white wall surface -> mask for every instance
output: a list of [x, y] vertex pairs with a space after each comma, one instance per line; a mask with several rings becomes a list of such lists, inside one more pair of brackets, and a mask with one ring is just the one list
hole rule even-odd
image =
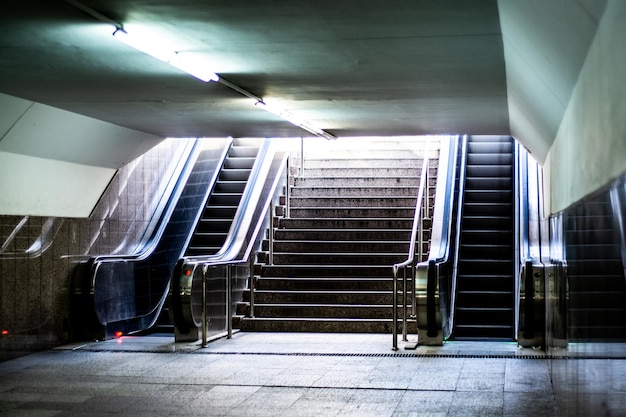
[[549, 186], [550, 212], [555, 214], [592, 192], [608, 184], [613, 180], [626, 172], [626, 24], [626, 2], [622, 0], [609, 0], [604, 14], [567, 107], [564, 117], [553, 144], [548, 153], [544, 167]]
[[116, 169], [97, 167], [15, 154], [0, 152], [0, 215], [24, 215], [70, 217], [88, 217], [115, 173]]
[[29, 215], [71, 217], [87, 217], [90, 213], [117, 169], [134, 160], [161, 142], [163, 138], [136, 131], [70, 112], [0, 93], [0, 215]]
[[543, 162], [555, 138], [589, 48], [594, 38], [600, 16], [607, 0], [548, 0], [498, 0], [506, 66], [508, 102], [511, 134], [529, 149], [537, 161]]

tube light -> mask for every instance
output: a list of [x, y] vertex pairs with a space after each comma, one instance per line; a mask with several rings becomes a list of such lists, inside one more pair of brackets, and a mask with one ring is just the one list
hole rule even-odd
[[336, 137], [325, 131], [316, 127], [311, 125], [307, 122], [298, 118], [286, 110], [277, 107], [266, 103], [262, 101], [257, 101], [255, 104], [256, 106], [277, 116], [317, 136], [323, 137], [329, 140], [333, 140], [337, 138]]
[[168, 50], [159, 45], [158, 40], [143, 38], [131, 35], [123, 29], [117, 28], [113, 35], [117, 40], [159, 60], [167, 63], [205, 82], [214, 81], [219, 81], [219, 76], [213, 72], [206, 69], [200, 62], [195, 62], [175, 51]]

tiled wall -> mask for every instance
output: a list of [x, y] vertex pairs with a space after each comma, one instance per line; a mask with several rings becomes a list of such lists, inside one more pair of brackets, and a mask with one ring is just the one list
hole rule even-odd
[[67, 340], [70, 282], [72, 271], [77, 263], [94, 255], [131, 253], [137, 249], [176, 166], [190, 143], [188, 140], [169, 140], [163, 142], [141, 157], [119, 170], [89, 218], [54, 218], [11, 216], [0, 216], [0, 331], [0, 360], [59, 345]]

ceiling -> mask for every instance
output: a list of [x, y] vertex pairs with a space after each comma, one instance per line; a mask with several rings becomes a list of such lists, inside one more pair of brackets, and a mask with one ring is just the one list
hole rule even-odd
[[[80, 0], [83, 6], [102, 15], [98, 18], [82, 10], [68, 0], [24, 0], [4, 3], [0, 19], [0, 92], [160, 137], [289, 137], [309, 134], [259, 107], [237, 89], [245, 90], [336, 136], [386, 136], [459, 133], [480, 134], [510, 134], [503, 42], [497, 0], [238, 0], [177, 0]], [[147, 31], [179, 52], [204, 59], [227, 82], [205, 83], [115, 40], [112, 35], [117, 21], [129, 32]]]

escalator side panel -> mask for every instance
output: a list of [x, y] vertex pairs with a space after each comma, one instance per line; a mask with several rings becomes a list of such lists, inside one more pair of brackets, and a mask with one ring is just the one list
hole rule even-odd
[[198, 216], [207, 194], [207, 184], [212, 184], [222, 164], [225, 153], [223, 141], [213, 141], [200, 152], [184, 185], [181, 194], [157, 244], [151, 251], [138, 257], [101, 257], [95, 261], [94, 274], [94, 306], [100, 322], [107, 327], [107, 336], [111, 337], [111, 332], [120, 331], [125, 333], [143, 330], [155, 322], [165, 302], [173, 269], [184, 249], [185, 244]]

